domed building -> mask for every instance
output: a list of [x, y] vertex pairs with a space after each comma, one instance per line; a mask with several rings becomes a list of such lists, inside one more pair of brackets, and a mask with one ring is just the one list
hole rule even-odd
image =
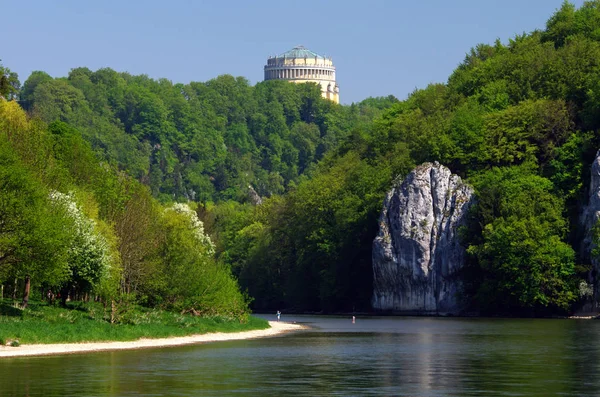
[[273, 57], [269, 57], [267, 63], [264, 67], [264, 80], [284, 80], [296, 83], [314, 82], [321, 86], [322, 96], [339, 104], [339, 88], [336, 82], [335, 68], [331, 59], [315, 53], [302, 46], [298, 46], [280, 55]]

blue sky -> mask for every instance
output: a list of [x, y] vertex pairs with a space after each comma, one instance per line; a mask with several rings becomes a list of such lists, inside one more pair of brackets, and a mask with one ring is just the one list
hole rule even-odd
[[[388, 0], [301, 0], [235, 0], [205, 1], [199, 0], [141, 1], [29, 0], [3, 2], [2, 8], [4, 16], [0, 29], [3, 39], [0, 56], [3, 65], [18, 73], [22, 83], [33, 70], [43, 70], [55, 77], [66, 76], [71, 68], [86, 66], [93, 70], [104, 67], [136, 74], [146, 74], [153, 78], [167, 78], [175, 82], [205, 81], [222, 74], [244, 76], [253, 84], [262, 80], [264, 64], [269, 55], [279, 54], [297, 45], [303, 45], [320, 54], [333, 57], [342, 103], [357, 102], [367, 97], [394, 95], [402, 100], [416, 88], [422, 88], [433, 82], [444, 82], [470, 49], [478, 43], [492, 43], [498, 38], [505, 43], [517, 34], [544, 28], [546, 20], [561, 6], [563, 0]], [[574, 0], [579, 8], [584, 0]]]

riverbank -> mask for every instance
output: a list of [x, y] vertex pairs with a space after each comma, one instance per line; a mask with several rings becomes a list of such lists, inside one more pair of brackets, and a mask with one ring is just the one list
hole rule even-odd
[[265, 329], [270, 328], [267, 320], [243, 313], [238, 317], [204, 316], [185, 314], [153, 308], [147, 308], [130, 304], [121, 306], [111, 320], [111, 310], [106, 310], [103, 305], [95, 302], [73, 302], [64, 307], [49, 305], [44, 302], [31, 302], [26, 310], [8, 302], [0, 304], [0, 345], [65, 344], [99, 342], [125, 342], [143, 339], [157, 339], [223, 332], [230, 333]]
[[7, 346], [0, 346], [0, 357], [16, 357], [84, 353], [101, 351], [135, 349], [167, 347], [213, 342], [270, 337], [304, 329], [306, 326], [290, 323], [269, 321], [270, 328], [265, 329], [228, 333], [220, 332], [186, 336], [182, 337], [177, 337], [153, 339], [140, 339], [135, 341], [117, 342], [69, 343], [65, 344], [41, 344], [21, 345], [17, 347]]

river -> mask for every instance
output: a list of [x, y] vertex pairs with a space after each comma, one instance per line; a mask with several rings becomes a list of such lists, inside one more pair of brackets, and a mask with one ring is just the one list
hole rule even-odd
[[600, 395], [600, 321], [587, 320], [384, 317], [357, 317], [355, 325], [349, 317], [317, 316], [288, 316], [284, 313], [281, 320], [310, 324], [312, 329], [278, 337], [167, 348], [42, 357], [0, 359], [0, 396], [268, 396], [289, 394], [300, 396], [594, 396]]

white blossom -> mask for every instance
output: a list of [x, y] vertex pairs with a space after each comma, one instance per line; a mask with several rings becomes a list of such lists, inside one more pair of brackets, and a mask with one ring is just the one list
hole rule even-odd
[[208, 235], [205, 233], [204, 228], [203, 222], [198, 218], [197, 213], [190, 208], [187, 204], [183, 203], [175, 203], [170, 207], [165, 210], [166, 212], [170, 210], [183, 215], [188, 219], [188, 223], [191, 230], [194, 236], [198, 243], [205, 247], [208, 255], [213, 255], [215, 252], [215, 246]]
[[85, 215], [78, 206], [71, 194], [65, 194], [57, 191], [53, 191], [49, 194], [51, 200], [65, 209], [69, 218], [73, 221], [74, 227], [74, 237], [69, 251], [71, 270], [72, 275], [76, 275], [80, 281], [85, 281], [91, 284], [98, 282], [102, 278], [107, 276], [111, 263], [111, 258], [109, 244], [105, 237], [97, 231], [96, 222]]

